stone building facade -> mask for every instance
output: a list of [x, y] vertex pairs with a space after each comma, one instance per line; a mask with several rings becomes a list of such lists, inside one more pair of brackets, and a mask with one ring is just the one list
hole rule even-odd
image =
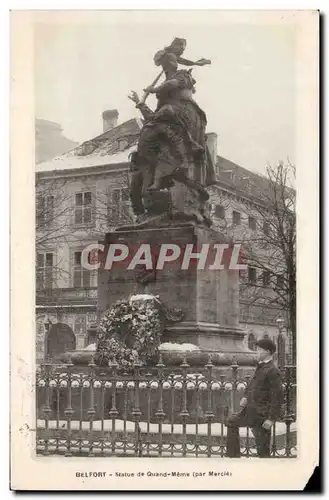
[[[84, 143], [67, 153], [36, 166], [37, 211], [36, 216], [36, 289], [37, 362], [46, 356], [55, 357], [57, 353], [67, 350], [84, 348], [87, 343], [88, 329], [96, 323], [97, 285], [97, 273], [83, 269], [80, 261], [83, 248], [102, 239], [105, 233], [118, 225], [133, 221], [133, 216], [129, 200], [129, 182], [130, 154], [135, 150], [142, 122], [134, 118], [117, 126], [118, 113], [114, 109], [103, 114], [104, 129], [102, 134]], [[257, 199], [257, 195], [267, 180], [217, 155], [217, 135], [212, 133], [208, 135], [208, 147], [217, 169], [217, 182], [210, 190], [210, 207], [214, 225], [238, 240], [245, 231], [255, 231], [250, 222]], [[240, 324], [246, 331], [245, 342], [252, 348], [256, 339], [265, 335], [274, 338], [278, 332], [277, 319], [283, 315], [283, 311], [256, 303], [248, 298], [248, 284], [240, 284]]]

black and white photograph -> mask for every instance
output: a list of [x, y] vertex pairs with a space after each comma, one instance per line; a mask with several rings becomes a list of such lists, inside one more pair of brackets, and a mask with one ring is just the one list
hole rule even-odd
[[[34, 425], [28, 446], [39, 464], [55, 459], [64, 466], [77, 458], [75, 481], [100, 481], [108, 474], [129, 483], [135, 473], [123, 468], [128, 462], [143, 471], [144, 478], [209, 480], [209, 475], [229, 482], [233, 464], [276, 464], [283, 459], [287, 470], [301, 458], [299, 415], [299, 358], [300, 342], [299, 291], [297, 241], [302, 220], [298, 184], [302, 169], [300, 143], [300, 25], [309, 23], [315, 40], [319, 13], [315, 11], [249, 12], [178, 12], [106, 11], [102, 14], [54, 11], [32, 18], [33, 46], [33, 116], [33, 160], [25, 167], [31, 169], [33, 188], [33, 244], [35, 260], [27, 263], [33, 276], [33, 370], [28, 377], [33, 386]], [[185, 471], [173, 464], [176, 458], [189, 459]], [[110, 462], [123, 458], [141, 460], [124, 461], [114, 470]], [[198, 459], [205, 459], [205, 469], [198, 472]], [[167, 458], [161, 471], [156, 464]], [[313, 44], [313, 59], [318, 56]]]

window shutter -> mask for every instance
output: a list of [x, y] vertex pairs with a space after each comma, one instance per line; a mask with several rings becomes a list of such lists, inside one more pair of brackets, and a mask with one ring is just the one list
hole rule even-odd
[[78, 206], [82, 206], [83, 204], [83, 198], [82, 193], [76, 193], [75, 198], [75, 205]]
[[38, 253], [37, 256], [37, 267], [44, 267], [44, 259], [45, 257], [43, 253]]
[[232, 212], [233, 220], [233, 224], [236, 225], [240, 225], [241, 220], [241, 216], [240, 212], [234, 211]]
[[110, 221], [111, 221], [112, 217], [112, 190], [109, 189], [107, 192], [107, 220]]
[[53, 266], [53, 254], [51, 253], [47, 253], [46, 256], [46, 266], [51, 267]]
[[38, 253], [36, 259], [37, 268], [36, 273], [36, 286], [37, 290], [39, 290], [43, 288], [43, 279], [44, 259], [44, 254], [40, 253]]
[[249, 217], [249, 228], [253, 230], [256, 230], [256, 219], [254, 217], [250, 216]]
[[42, 225], [40, 224], [44, 223], [45, 207], [45, 197], [41, 195], [39, 195], [37, 196], [36, 205], [36, 219], [37, 225]]
[[217, 218], [224, 219], [225, 217], [225, 210], [223, 206], [221, 205], [215, 205], [215, 215]]
[[265, 287], [269, 286], [270, 282], [270, 272], [266, 270], [264, 270], [263, 273], [263, 286]]
[[45, 268], [45, 288], [52, 288], [53, 282], [53, 267], [49, 267], [51, 266]]
[[73, 283], [74, 288], [79, 288], [81, 285], [81, 272], [80, 268], [76, 267], [74, 268]]
[[90, 271], [86, 269], [82, 268], [82, 275], [83, 287], [90, 287]]
[[269, 234], [269, 224], [268, 222], [264, 222], [263, 225], [263, 231], [266, 236], [270, 235]]
[[256, 283], [256, 269], [252, 267], [249, 267], [248, 270], [248, 279], [249, 283], [254, 284]]
[[80, 206], [75, 208], [75, 224], [82, 224], [83, 220], [82, 213], [82, 206], [81, 208]]
[[90, 205], [91, 205], [92, 201], [91, 192], [85, 192], [84, 195], [84, 204], [85, 206]]
[[89, 206], [84, 208], [84, 223], [90, 223], [92, 219], [92, 210], [91, 206]]
[[47, 201], [47, 212], [46, 214], [47, 222], [51, 223], [54, 219], [54, 196], [48, 196]]
[[121, 203], [120, 189], [114, 189], [113, 192], [113, 203], [115, 207], [118, 207]]

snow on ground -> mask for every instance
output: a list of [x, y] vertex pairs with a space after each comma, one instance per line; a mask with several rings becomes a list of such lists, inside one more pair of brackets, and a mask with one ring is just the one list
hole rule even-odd
[[[196, 424], [186, 424], [186, 433], [191, 435], [208, 435], [208, 424], [199, 424], [196, 430]], [[183, 424], [174, 424], [173, 429], [171, 424], [162, 424], [162, 434], [183, 434]], [[220, 423], [213, 423], [211, 426], [211, 436], [226, 436], [227, 431], [226, 426]], [[67, 429], [67, 420], [59, 420], [58, 427], [57, 426], [57, 420], [50, 420], [48, 423], [48, 429]], [[284, 435], [286, 432], [286, 425], [282, 422], [276, 422], [276, 435]], [[116, 419], [114, 429], [117, 432], [124, 432], [124, 421], [122, 420]], [[104, 427], [103, 428], [104, 432], [112, 431], [112, 420], [103, 420]], [[159, 424], [155, 423], [149, 423], [149, 433], [159, 433]], [[126, 423], [126, 432], [135, 432], [135, 423], [127, 420]], [[98, 420], [93, 422], [93, 431], [102, 431], [102, 421]], [[148, 424], [145, 422], [140, 422], [139, 425], [142, 433], [148, 433]], [[80, 421], [71, 421], [71, 430], [80, 430]], [[45, 429], [45, 419], [37, 419], [37, 429]], [[90, 430], [90, 421], [82, 421], [82, 430]], [[242, 437], [247, 435], [247, 427], [240, 427], [240, 436]], [[294, 433], [297, 429], [296, 422], [293, 422], [290, 429]]]
[[[182, 457], [183, 451], [183, 445], [175, 444], [173, 449], [168, 448], [172, 445], [167, 446], [163, 443], [162, 447], [162, 452], [160, 456], [159, 451], [159, 446], [158, 444], [142, 446], [143, 453], [143, 457], [149, 456], [160, 457]], [[129, 443], [117, 442], [115, 444], [114, 452], [116, 456], [122, 455], [125, 456], [136, 456], [134, 442]], [[184, 458], [191, 458], [207, 456], [208, 449], [206, 445], [199, 445], [197, 453], [196, 454], [195, 445], [186, 444], [186, 453], [184, 454]], [[70, 451], [73, 455], [77, 453], [83, 453], [88, 454], [90, 450], [90, 444], [88, 441], [81, 447], [75, 445], [73, 440], [71, 442]], [[103, 454], [109, 456], [113, 455], [112, 447], [108, 446], [103, 448], [93, 446], [92, 451], [95, 456]], [[47, 448], [48, 453], [55, 452], [59, 454], [64, 454], [67, 450], [67, 446], [59, 445], [48, 445]], [[217, 458], [221, 455], [221, 451], [220, 447], [212, 446], [211, 449], [212, 456], [207, 458]], [[45, 447], [42, 443], [37, 446], [37, 451], [42, 453]], [[256, 455], [257, 453], [256, 448], [250, 448], [250, 453]], [[242, 456], [239, 458], [247, 458], [249, 457]], [[127, 446], [128, 443], [129, 449]]]

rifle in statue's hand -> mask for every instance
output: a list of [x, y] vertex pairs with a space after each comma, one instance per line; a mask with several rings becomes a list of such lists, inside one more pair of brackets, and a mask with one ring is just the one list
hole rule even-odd
[[163, 75], [164, 71], [161, 71], [161, 72], [155, 79], [150, 86], [148, 86], [144, 93], [144, 94], [140, 102], [141, 103], [145, 103], [146, 100], [148, 96], [151, 92], [150, 90], [155, 86], [162, 75]]

